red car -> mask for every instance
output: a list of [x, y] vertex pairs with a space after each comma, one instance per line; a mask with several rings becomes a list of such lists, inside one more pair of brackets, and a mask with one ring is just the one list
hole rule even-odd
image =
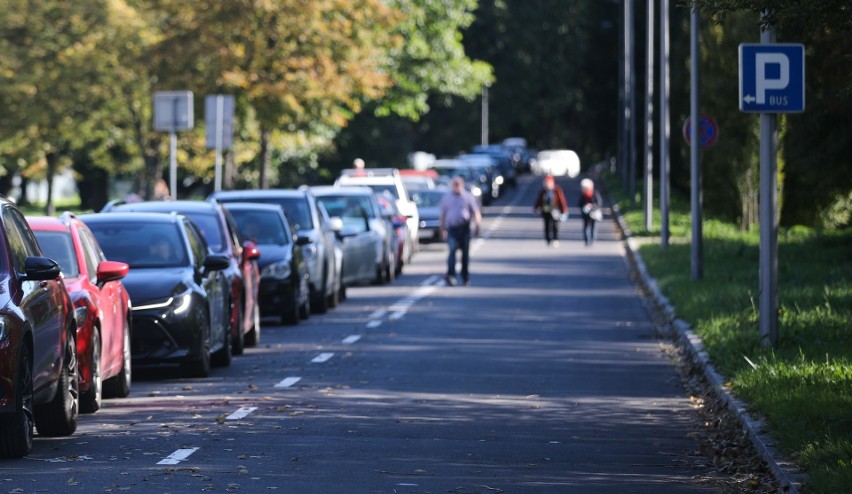
[[38, 243], [20, 211], [11, 201], [0, 195], [0, 457], [22, 457], [32, 449], [34, 425], [41, 436], [68, 436], [76, 430], [78, 407], [78, 379], [75, 324], [72, 304], [60, 274], [60, 267], [54, 260], [44, 257]]
[[131, 382], [131, 354], [130, 342], [131, 332], [130, 299], [128, 293], [120, 280], [125, 277], [129, 270], [128, 264], [106, 260], [94, 236], [86, 225], [69, 212], [59, 218], [43, 217], [31, 217], [27, 219], [46, 257], [53, 259], [59, 263], [67, 290], [73, 303], [77, 325], [77, 349], [79, 368], [80, 412], [91, 413], [100, 409], [102, 397], [124, 397], [129, 394]]

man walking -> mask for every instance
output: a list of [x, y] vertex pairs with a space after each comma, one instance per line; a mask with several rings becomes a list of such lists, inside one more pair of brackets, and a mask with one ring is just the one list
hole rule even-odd
[[469, 285], [469, 248], [472, 231], [474, 236], [479, 236], [481, 216], [479, 207], [474, 196], [465, 189], [464, 178], [457, 176], [451, 180], [451, 189], [442, 199], [440, 205], [440, 225], [442, 238], [447, 241], [449, 251], [447, 265], [447, 273], [444, 278], [446, 285], [451, 286], [456, 285], [456, 251], [461, 249], [461, 277], [465, 286]]

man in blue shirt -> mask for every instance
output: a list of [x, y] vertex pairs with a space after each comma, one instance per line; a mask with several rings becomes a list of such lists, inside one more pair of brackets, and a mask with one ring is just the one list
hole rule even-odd
[[442, 199], [440, 205], [440, 223], [442, 238], [447, 241], [449, 251], [447, 265], [447, 273], [444, 278], [446, 285], [451, 286], [456, 285], [456, 251], [461, 249], [461, 277], [465, 286], [469, 285], [469, 249], [471, 234], [478, 236], [480, 231], [481, 215], [477, 201], [471, 193], [466, 190], [463, 177], [455, 176], [451, 182], [451, 189]]

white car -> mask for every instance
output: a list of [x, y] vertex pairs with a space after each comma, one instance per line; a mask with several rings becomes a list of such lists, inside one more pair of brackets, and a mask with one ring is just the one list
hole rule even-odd
[[399, 210], [406, 218], [412, 245], [418, 245], [419, 239], [419, 216], [416, 204], [411, 200], [403, 183], [398, 169], [392, 168], [367, 168], [365, 169], [348, 169], [343, 171], [340, 177], [336, 180], [335, 185], [342, 185], [365, 186], [370, 187], [377, 195], [389, 195], [395, 202]]
[[577, 177], [580, 172], [580, 160], [576, 152], [569, 150], [546, 150], [538, 152], [535, 162], [532, 166], [533, 172], [538, 175], [568, 176], [572, 178]]

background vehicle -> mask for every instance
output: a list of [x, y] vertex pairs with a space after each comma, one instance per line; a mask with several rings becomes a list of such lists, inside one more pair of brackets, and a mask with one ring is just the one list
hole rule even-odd
[[533, 173], [537, 175], [543, 175], [566, 176], [574, 178], [579, 175], [581, 166], [579, 157], [573, 150], [545, 150], [538, 153], [535, 161], [532, 166]]
[[23, 216], [12, 202], [0, 195], [0, 330], [0, 457], [20, 457], [30, 453], [32, 446], [34, 425], [43, 436], [68, 436], [76, 430], [78, 414], [78, 377], [76, 343], [76, 328], [71, 300], [60, 277], [60, 266], [53, 260], [45, 257]]
[[398, 208], [406, 218], [409, 228], [412, 244], [417, 245], [419, 217], [416, 205], [410, 199], [398, 170], [394, 168], [373, 168], [358, 171], [345, 169], [334, 185], [357, 185], [370, 187], [378, 194], [382, 194], [387, 191], [393, 198]]
[[[263, 253], [258, 261], [262, 274], [260, 285], [260, 306], [264, 316], [270, 315], [279, 316], [285, 324], [298, 324], [300, 317], [308, 316], [310, 291], [308, 268], [303, 256], [300, 243], [305, 241], [305, 237], [299, 237], [292, 232], [281, 208], [275, 205], [255, 203], [226, 203], [225, 208], [233, 217], [241, 240], [255, 243]], [[338, 297], [333, 295], [330, 299], [331, 306], [336, 306]], [[258, 335], [251, 342], [256, 344]]]
[[108, 258], [127, 263], [132, 268], [123, 281], [133, 301], [132, 316], [131, 354], [134, 367], [147, 365], [180, 364], [189, 377], [207, 377], [212, 359], [216, 365], [226, 365], [231, 361], [222, 354], [230, 350], [226, 344], [229, 325], [225, 310], [228, 294], [223, 288], [220, 271], [228, 268], [230, 261], [226, 256], [211, 254], [199, 230], [187, 217], [178, 214], [113, 212], [104, 214], [81, 215], [80, 219], [90, 228]]
[[443, 187], [430, 190], [418, 190], [412, 191], [412, 199], [418, 204], [418, 208], [420, 212], [420, 241], [424, 243], [432, 241], [442, 241], [440, 229], [440, 203], [444, 195], [449, 192], [449, 189]]
[[499, 144], [484, 146], [479, 145], [473, 147], [473, 154], [483, 154], [491, 157], [495, 161], [495, 165], [504, 179], [504, 185], [513, 187], [517, 185], [517, 179], [516, 181], [517, 172], [513, 162], [513, 153]]
[[222, 288], [229, 294], [225, 307], [230, 327], [227, 345], [231, 346], [231, 353], [238, 355], [243, 353], [246, 335], [253, 332], [260, 323], [258, 297], [260, 273], [256, 260], [260, 254], [252, 242], [241, 243], [237, 237], [236, 230], [222, 206], [209, 201], [181, 201], [158, 201], [116, 204], [106, 207], [102, 212], [118, 211], [123, 212], [155, 212], [164, 213], [177, 212], [190, 218], [200, 230], [207, 243], [209, 249], [214, 254], [227, 256], [230, 262], [229, 266], [222, 271], [221, 281], [226, 285]]
[[480, 186], [480, 176], [473, 168], [461, 160], [453, 159], [438, 159], [430, 166], [441, 176], [443, 185], [448, 186], [451, 179], [456, 176], [460, 176], [464, 179], [466, 188], [476, 198], [481, 206], [483, 203], [483, 192]]
[[400, 169], [399, 174], [404, 186], [410, 197], [411, 190], [425, 188], [430, 189], [436, 187], [436, 181], [439, 177], [435, 171], [431, 170]]
[[379, 205], [383, 216], [390, 225], [393, 230], [395, 239], [395, 255], [396, 261], [395, 270], [397, 277], [401, 274], [404, 264], [410, 263], [414, 251], [414, 247], [411, 243], [411, 238], [407, 230], [407, 225], [405, 216], [401, 214], [393, 201], [386, 197], [381, 196], [377, 196], [377, 201]]
[[310, 307], [314, 312], [325, 313], [332, 302], [331, 298], [339, 295], [341, 289], [339, 264], [336, 259], [335, 245], [337, 241], [336, 234], [328, 228], [327, 219], [317, 207], [315, 199], [308, 188], [294, 190], [277, 189], [267, 190], [221, 191], [212, 193], [207, 199], [222, 203], [237, 202], [245, 202], [274, 204], [281, 208], [289, 222], [294, 226], [298, 236], [302, 238], [300, 242], [310, 275], [310, 288], [311, 292]]
[[129, 271], [128, 264], [106, 260], [94, 236], [84, 224], [72, 214], [66, 213], [59, 218], [41, 217], [31, 217], [27, 219], [44, 253], [59, 263], [66, 288], [74, 306], [77, 331], [76, 338], [79, 371], [80, 411], [84, 413], [96, 412], [100, 407], [102, 397], [124, 397], [129, 394], [131, 381], [130, 339], [131, 335], [130, 298], [121, 281]]
[[326, 210], [332, 218], [338, 217], [343, 220], [343, 228], [340, 233], [344, 244], [343, 276], [346, 284], [371, 280], [380, 283], [391, 282], [395, 276], [396, 256], [396, 238], [391, 224], [383, 216], [372, 188], [366, 187], [337, 187], [319, 186], [311, 189], [317, 200]]

